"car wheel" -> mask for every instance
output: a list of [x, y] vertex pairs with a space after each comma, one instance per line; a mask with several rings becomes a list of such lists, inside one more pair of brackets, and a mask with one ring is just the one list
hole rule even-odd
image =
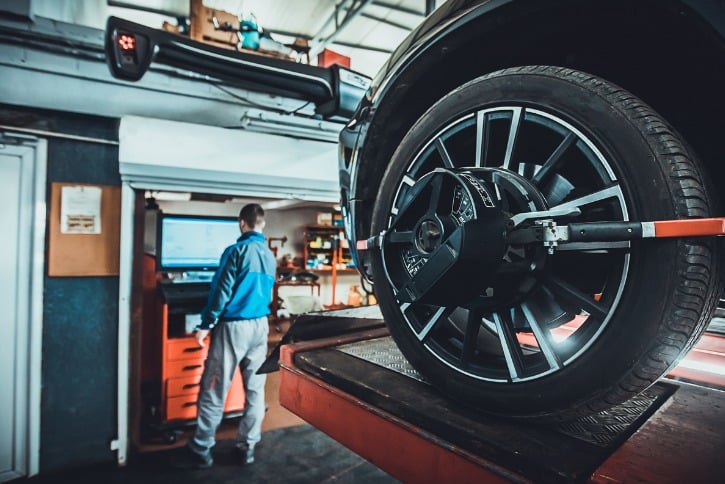
[[569, 243], [547, 248], [541, 240], [515, 239], [511, 226], [532, 227], [544, 223], [530, 213], [546, 211], [559, 222], [648, 221], [711, 216], [713, 204], [694, 155], [666, 122], [636, 97], [609, 82], [581, 72], [555, 67], [524, 67], [499, 71], [476, 79], [444, 96], [419, 119], [400, 143], [386, 171], [373, 211], [372, 234], [384, 233], [381, 248], [371, 254], [375, 292], [393, 338], [409, 361], [441, 391], [487, 412], [508, 416], [565, 419], [593, 413], [629, 399], [655, 382], [692, 346], [705, 327], [719, 295], [718, 260], [714, 240], [706, 238]]

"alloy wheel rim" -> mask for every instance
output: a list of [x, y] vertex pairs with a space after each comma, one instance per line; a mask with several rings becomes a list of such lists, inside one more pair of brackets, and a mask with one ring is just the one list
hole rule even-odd
[[[626, 283], [630, 260], [630, 243], [580, 243], [546, 256], [546, 263], [533, 270], [531, 291], [517, 300], [495, 306], [486, 290], [469, 304], [442, 305], [399, 301], [397, 309], [407, 328], [427, 351], [454, 371], [479, 380], [501, 383], [531, 381], [564, 369], [588, 350], [605, 329], [617, 307]], [[401, 178], [389, 214], [387, 226], [391, 227], [400, 211], [409, 201], [411, 190], [423, 177], [439, 168], [451, 170], [497, 168], [529, 181], [540, 191], [548, 207], [578, 207], [583, 211], [579, 220], [630, 220], [624, 194], [612, 166], [590, 136], [560, 116], [537, 107], [498, 106], [464, 114], [437, 130], [415, 154]], [[397, 264], [390, 248], [383, 246], [383, 266], [388, 283], [395, 293]], [[520, 248], [514, 247], [505, 254], [506, 262], [523, 259]], [[576, 267], [590, 267], [586, 274], [572, 274]], [[497, 185], [496, 191], [501, 203], [503, 198]]]

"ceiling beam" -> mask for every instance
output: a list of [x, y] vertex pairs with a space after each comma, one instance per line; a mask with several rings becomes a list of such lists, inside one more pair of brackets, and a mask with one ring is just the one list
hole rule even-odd
[[[325, 23], [324, 26], [313, 39], [310, 52], [310, 56], [314, 56], [320, 53], [328, 45], [333, 42], [336, 37], [349, 25], [351, 21], [359, 15], [365, 7], [372, 3], [372, 0], [353, 0], [348, 10], [347, 5], [349, 1], [345, 0], [336, 7], [331, 16]], [[346, 10], [348, 11], [342, 21], [338, 24], [336, 29], [326, 37], [323, 36], [324, 31], [332, 20], [337, 21], [337, 13]]]
[[402, 24], [386, 19], [364, 12], [360, 14], [363, 17], [382, 23], [410, 32], [414, 28], [409, 26]]
[[357, 44], [346, 42], [334, 41], [333, 44], [355, 49], [365, 50], [369, 51], [378, 52], [386, 54], [390, 54], [393, 52], [391, 49], [387, 49], [378, 47]]
[[401, 12], [420, 17], [425, 17], [424, 11], [420, 11], [401, 6], [396, 5], [382, 1], [375, 0], [372, 5], [374, 5], [386, 8], [390, 10]]
[[343, 0], [334, 7], [333, 11], [326, 21], [325, 21], [316, 34], [311, 37], [314, 38], [321, 37], [330, 25], [334, 23], [337, 26], [338, 15], [340, 11], [342, 11], [351, 3], [355, 0]]

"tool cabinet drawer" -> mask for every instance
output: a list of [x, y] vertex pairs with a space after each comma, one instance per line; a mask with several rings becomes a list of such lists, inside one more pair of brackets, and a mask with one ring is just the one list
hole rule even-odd
[[204, 364], [204, 359], [199, 358], [195, 360], [180, 360], [168, 361], [164, 366], [164, 378], [167, 379], [172, 378], [187, 377], [196, 375], [200, 376], [203, 372]]
[[166, 348], [166, 357], [167, 361], [183, 360], [192, 359], [197, 359], [203, 362], [208, 352], [208, 339], [206, 346], [200, 347], [194, 338], [178, 338], [168, 340]]
[[197, 394], [187, 395], [167, 398], [166, 407], [166, 420], [187, 419], [194, 419], [197, 415]]
[[198, 394], [200, 386], [201, 376], [201, 374], [178, 378], [171, 378], [167, 380], [167, 397], [173, 397], [183, 395], [194, 395]]

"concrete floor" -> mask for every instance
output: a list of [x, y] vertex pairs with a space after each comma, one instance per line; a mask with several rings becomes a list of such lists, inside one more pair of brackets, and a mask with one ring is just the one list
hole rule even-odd
[[217, 434], [218, 443], [213, 452], [215, 463], [211, 469], [197, 470], [179, 470], [173, 465], [183, 457], [182, 449], [194, 427], [188, 427], [181, 430], [179, 440], [176, 444], [146, 443], [130, 458], [128, 466], [120, 469], [114, 466], [102, 466], [75, 470], [58, 474], [44, 475], [18, 481], [36, 484], [75, 483], [91, 483], [114, 484], [128, 483], [149, 484], [153, 483], [184, 484], [252, 482], [257, 483], [322, 483], [329, 482], [352, 483], [388, 483], [397, 482], [390, 476], [279, 405], [279, 373], [268, 374], [266, 389], [268, 409], [263, 426], [263, 436], [256, 453], [256, 462], [250, 466], [240, 466], [234, 451], [234, 440], [238, 419], [228, 419], [223, 422]]
[[214, 483], [222, 484], [247, 482], [256, 483], [297, 483], [301, 484], [334, 482], [347, 483], [377, 483], [384, 484], [396, 481], [376, 467], [309, 425], [305, 424], [266, 431], [256, 453], [256, 462], [250, 466], [240, 466], [236, 457], [233, 440], [220, 441], [213, 451], [215, 461], [212, 468], [199, 470], [181, 470], [174, 466], [182, 456], [179, 448], [143, 454], [134, 458], [125, 469], [108, 466], [80, 469], [59, 474], [53, 474], [21, 480], [31, 484], [82, 483], [121, 484], [131, 483], [138, 484], [191, 484]]

